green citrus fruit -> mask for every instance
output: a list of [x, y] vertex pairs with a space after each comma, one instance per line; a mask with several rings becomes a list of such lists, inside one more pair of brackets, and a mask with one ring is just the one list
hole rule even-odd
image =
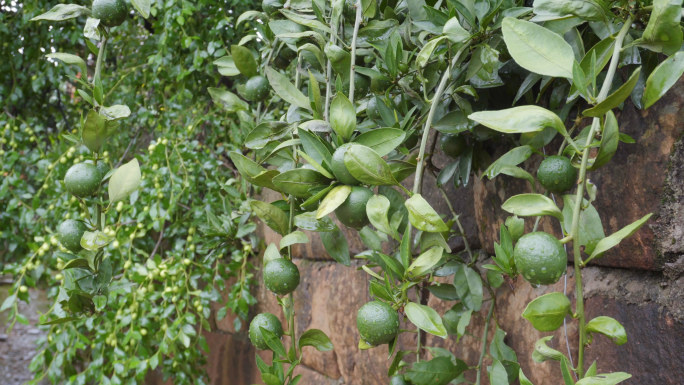
[[278, 258], [267, 263], [263, 270], [263, 279], [266, 287], [274, 293], [281, 295], [289, 294], [297, 287], [300, 281], [300, 274], [296, 265], [289, 260], [282, 258]]
[[253, 345], [258, 349], [270, 349], [265, 341], [261, 328], [263, 328], [273, 333], [278, 338], [282, 337], [283, 333], [282, 325], [279, 319], [274, 315], [270, 313], [261, 313], [254, 317], [249, 326], [249, 338]]
[[124, 0], [94, 0], [92, 4], [92, 17], [100, 20], [101, 24], [107, 27], [115, 27], [123, 23], [127, 17], [128, 13], [126, 4]]
[[386, 93], [385, 92], [391, 85], [390, 79], [383, 75], [371, 78], [370, 87], [371, 92], [378, 94]]
[[262, 5], [262, 7], [263, 11], [270, 14], [278, 11], [278, 9], [282, 7], [284, 3], [280, 0], [263, 0]]
[[467, 148], [467, 144], [464, 138], [460, 135], [456, 135], [442, 134], [440, 137], [440, 146], [444, 153], [452, 158], [456, 158], [460, 156]]
[[404, 378], [400, 375], [394, 375], [396, 376], [392, 376], [390, 379], [389, 385], [408, 385], [408, 384]]
[[270, 87], [268, 80], [265, 77], [257, 75], [252, 77], [246, 82], [244, 94], [247, 99], [251, 101], [262, 101], [268, 96]]
[[374, 195], [371, 189], [358, 186], [352, 186], [351, 192], [347, 198], [335, 211], [336, 217], [346, 226], [354, 228], [358, 230], [369, 223], [369, 220], [366, 213], [366, 207], [368, 200]]
[[515, 245], [514, 252], [514, 258], [517, 269], [528, 282], [537, 285], [545, 285], [552, 284], [558, 281], [567, 268], [567, 255], [563, 245], [553, 236], [544, 232], [534, 232], [522, 236]]
[[399, 331], [399, 320], [397, 311], [387, 304], [379, 301], [371, 301], [362, 306], [358, 311], [357, 316], [357, 327], [362, 339], [372, 346], [388, 343], [396, 337]]
[[75, 253], [82, 249], [80, 242], [84, 232], [88, 229], [83, 222], [71, 219], [67, 219], [59, 224], [57, 228], [57, 232], [58, 238], [62, 245], [69, 250]]
[[537, 171], [537, 178], [544, 188], [551, 192], [560, 193], [569, 189], [576, 183], [577, 177], [577, 171], [572, 165], [568, 158], [561, 156], [550, 156], [542, 161]]
[[64, 178], [64, 183], [67, 190], [72, 194], [78, 197], [86, 197], [91, 195], [96, 191], [100, 184], [102, 177], [99, 170], [95, 165], [86, 163], [79, 163], [70, 167], [67, 171]]
[[359, 184], [359, 181], [353, 177], [349, 171], [344, 163], [344, 156], [347, 150], [352, 144], [344, 144], [337, 148], [333, 154], [331, 161], [331, 170], [337, 180], [341, 182], [346, 185], [355, 185]]
[[273, 61], [275, 67], [279, 69], [283, 69], [287, 68], [292, 61], [297, 57], [297, 53], [288, 47], [284, 45], [280, 50], [278, 54]]

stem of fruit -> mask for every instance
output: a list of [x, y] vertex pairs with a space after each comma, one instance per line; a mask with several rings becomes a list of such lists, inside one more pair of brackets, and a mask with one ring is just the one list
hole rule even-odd
[[[481, 340], [481, 350], [478, 362], [476, 380], [475, 384], [480, 385], [481, 381], [481, 373], [482, 365], [486, 351], [486, 347], [488, 331], [490, 322], [493, 315], [494, 310], [495, 306], [495, 301], [492, 299], [488, 313], [486, 317], [484, 328]], [[494, 297], [491, 298], [494, 299]]]
[[[326, 93], [324, 111], [324, 120], [327, 121], [329, 120], [329, 113], [331, 94], [332, 63], [328, 57], [326, 68]], [[331, 23], [330, 27], [331, 29], [330, 40], [330, 44], [334, 45], [336, 40], [337, 30], [337, 23], [332, 23], [332, 14], [331, 16]]]
[[[291, 356], [297, 357], [295, 328], [294, 324], [295, 320], [294, 313], [294, 297], [292, 292], [288, 294], [288, 299], [286, 315], [288, 319], [288, 326], [291, 345], [291, 349], [294, 354]], [[289, 210], [288, 233], [293, 232], [294, 223], [295, 203], [294, 196], [290, 195], [289, 200]], [[293, 153], [295, 154], [294, 165], [296, 169], [298, 163], [297, 148], [296, 144], [293, 148]], [[291, 246], [287, 246], [289, 260], [293, 259], [291, 252]]]
[[[577, 240], [579, 239], [579, 222], [582, 204], [586, 183], [586, 177], [590, 146], [595, 134], [600, 128], [600, 118], [596, 117], [593, 120], [582, 154], [582, 158], [579, 173], [579, 182], [574, 203], [572, 225], [570, 235], [575, 241], [573, 241], [573, 247], [575, 282], [576, 312], [579, 324], [579, 336], [577, 370], [577, 374], [580, 379], [584, 377], [584, 350], [587, 339], [583, 297], [583, 286], [581, 270], [582, 264], [580, 244]], [[611, 86], [618, 65], [620, 52], [626, 35], [630, 27], [632, 20], [630, 16], [626, 21], [616, 37], [614, 49], [608, 71], [597, 99], [597, 104], [603, 101], [607, 96]]]
[[360, 24], [362, 16], [362, 11], [361, 0], [357, 0], [355, 5], [356, 9], [355, 20], [352, 39], [351, 44], [351, 61], [350, 65], [349, 94], [349, 99], [353, 105], [354, 99], [355, 83], [354, 85], [355, 74], [356, 45], [358, 34]]

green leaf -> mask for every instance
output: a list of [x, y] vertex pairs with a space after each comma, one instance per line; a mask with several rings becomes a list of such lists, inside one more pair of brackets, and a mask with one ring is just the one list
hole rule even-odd
[[329, 338], [323, 331], [316, 329], [309, 329], [302, 334], [299, 338], [298, 344], [300, 349], [305, 346], [311, 346], [315, 348], [319, 351], [329, 351], [333, 350], [333, 345]]
[[603, 21], [607, 19], [608, 13], [602, 0], [535, 0], [534, 7], [535, 20], [550, 20], [566, 18], [572, 15], [587, 21]]
[[650, 213], [638, 220], [605, 238], [601, 239], [597, 244], [590, 256], [586, 262], [597, 257], [599, 257], [606, 251], [619, 244], [624, 239], [635, 233], [652, 215], [652, 213]]
[[641, 67], [638, 67], [626, 82], [604, 100], [595, 106], [582, 112], [584, 116], [595, 117], [600, 117], [610, 110], [618, 106], [629, 97], [632, 91], [638, 82], [641, 69]]
[[506, 332], [498, 327], [497, 328], [495, 334], [490, 344], [489, 350], [492, 357], [500, 361], [510, 361], [517, 362], [517, 356], [514, 350], [505, 344], [504, 339], [506, 335]]
[[330, 123], [332, 128], [339, 137], [346, 143], [351, 137], [356, 128], [356, 112], [354, 107], [348, 98], [342, 93], [338, 93], [333, 99], [330, 106]]
[[[580, 246], [585, 246], [585, 252], [591, 253], [599, 240], [605, 237], [601, 220], [596, 208], [590, 203], [584, 200], [582, 206], [582, 210], [580, 216], [579, 233], [572, 242], [579, 242]], [[572, 225], [572, 215], [575, 202], [575, 195], [564, 195], [563, 198], [563, 227], [568, 231]]]
[[74, 4], [58, 4], [49, 11], [33, 18], [29, 21], [47, 20], [52, 21], [61, 21], [69, 19], [78, 17], [82, 15], [90, 15], [90, 9], [86, 7]]
[[554, 349], [550, 348], [546, 343], [554, 337], [552, 336], [548, 336], [540, 339], [535, 342], [534, 349], [532, 356], [534, 361], [540, 363], [549, 360], [553, 360], [560, 361], [564, 355], [562, 353]]
[[404, 141], [405, 135], [404, 131], [394, 128], [378, 128], [364, 133], [355, 138], [353, 142], [366, 146], [374, 150], [381, 157], [388, 154]]
[[570, 45], [559, 35], [534, 23], [507, 17], [502, 24], [503, 37], [509, 52], [516, 62], [522, 67], [532, 72], [542, 75], [572, 79], [572, 73], [574, 53]]
[[461, 26], [459, 22], [457, 17], [452, 17], [445, 23], [443, 29], [443, 33], [451, 42], [456, 43], [461, 43], [465, 41], [470, 38], [470, 33]]
[[617, 119], [612, 111], [607, 111], [605, 117], [600, 145], [598, 153], [588, 168], [590, 170], [595, 170], [608, 162], [613, 156], [617, 150], [620, 134]]
[[250, 49], [246, 47], [238, 45], [231, 45], [231, 54], [236, 67], [242, 74], [249, 78], [257, 75], [257, 64], [255, 59]]
[[471, 268], [463, 264], [457, 264], [453, 283], [462, 302], [467, 308], [473, 311], [478, 311], [481, 309], [483, 298], [483, 287], [482, 280], [478, 272]]
[[56, 319], [45, 322], [40, 324], [41, 325], [53, 325], [65, 323], [78, 320], [81, 319], [78, 317], [65, 317], [57, 319]]
[[501, 207], [504, 210], [510, 213], [520, 216], [537, 216], [550, 215], [555, 217], [562, 221], [563, 219], [563, 215], [561, 211], [551, 199], [541, 194], [526, 193], [514, 196], [505, 201]]
[[350, 257], [348, 244], [345, 236], [337, 226], [333, 231], [320, 233], [321, 240], [328, 254], [336, 261], [346, 266], [350, 266]]
[[306, 130], [300, 127], [297, 131], [304, 151], [313, 159], [321, 165], [329, 164], [332, 156], [329, 150], [317, 135]]
[[312, 110], [309, 102], [309, 98], [300, 91], [290, 82], [286, 76], [273, 69], [270, 67], [266, 67], [265, 72], [271, 86], [276, 94], [285, 101], [293, 105], [308, 110]]
[[429, 361], [423, 361], [415, 363], [404, 375], [413, 385], [445, 385], [452, 381], [468, 369], [468, 365], [461, 360], [456, 360], [455, 365], [450, 357], [441, 356], [436, 357]]
[[683, 34], [680, 24], [682, 9], [682, 3], [678, 0], [653, 0], [653, 8], [650, 15], [648, 23], [640, 39], [637, 39], [634, 43], [655, 52], [662, 52], [667, 55], [671, 55], [680, 50], [683, 39]]
[[533, 385], [531, 381], [526, 377], [522, 370], [523, 369], [519, 369], [518, 378], [520, 382], [520, 385]]
[[642, 102], [644, 109], [647, 109], [660, 99], [681, 77], [684, 72], [684, 52], [677, 52], [659, 64], [651, 73], [646, 81]]
[[249, 108], [248, 104], [233, 93], [221, 88], [216, 88], [210, 87], [207, 89], [214, 102], [223, 107], [226, 111], [231, 112], [236, 112], [242, 110], [248, 110]]
[[134, 158], [132, 160], [115, 169], [109, 180], [108, 191], [110, 204], [117, 202], [126, 198], [140, 186], [142, 179], [138, 159]]
[[321, 202], [316, 213], [316, 220], [324, 217], [339, 207], [347, 198], [351, 192], [351, 186], [337, 186], [330, 190], [323, 200]]
[[500, 174], [504, 169], [512, 166], [516, 166], [529, 158], [533, 152], [532, 148], [528, 145], [516, 147], [510, 150], [495, 161], [487, 168], [483, 174], [483, 176], [487, 176], [490, 180]]
[[389, 223], [388, 216], [390, 205], [389, 199], [383, 195], [375, 195], [369, 199], [366, 205], [366, 211], [368, 219], [373, 226], [380, 231], [391, 236], [396, 239], [398, 239], [397, 231], [392, 228]]
[[272, 332], [264, 327], [260, 327], [261, 332], [265, 342], [272, 351], [281, 357], [286, 357], [287, 355], [286, 351], [283, 345], [281, 340]]
[[87, 69], [85, 61], [79, 56], [67, 53], [52, 53], [45, 55], [45, 57], [55, 59], [62, 61], [67, 64], [72, 64], [78, 66], [82, 74], [87, 73]]
[[572, 369], [570, 365], [569, 361], [565, 355], [561, 356], [561, 370], [562, 376], [564, 380], [565, 385], [575, 385], [574, 380], [572, 374]]
[[104, 117], [94, 110], [90, 110], [86, 116], [86, 117], [82, 133], [82, 139], [87, 148], [93, 152], [97, 152], [107, 138], [106, 127], [105, 125], [106, 121]]
[[262, 149], [270, 142], [280, 140], [291, 134], [292, 130], [291, 126], [284, 122], [262, 122], [249, 132], [245, 138], [243, 145], [250, 149]]
[[429, 60], [438, 44], [448, 37], [446, 36], [440, 36], [431, 40], [425, 44], [418, 54], [415, 61], [417, 66], [421, 68], [425, 66]]
[[249, 182], [258, 186], [265, 187], [275, 190], [278, 189], [273, 185], [272, 180], [275, 175], [279, 175], [278, 170], [267, 170], [252, 160], [237, 152], [233, 151], [228, 154], [230, 158], [238, 170], [241, 176], [245, 178]]
[[107, 299], [108, 298], [103, 295], [97, 295], [93, 297], [93, 302], [97, 311], [102, 311], [105, 307], [107, 303]]
[[114, 240], [114, 237], [107, 235], [103, 232], [98, 230], [94, 231], [85, 231], [80, 241], [80, 246], [87, 250], [97, 251], [101, 248], [107, 245]]
[[496, 131], [509, 134], [518, 133], [538, 132], [547, 127], [552, 127], [557, 131], [563, 135], [567, 135], [563, 121], [553, 112], [541, 107], [533, 105], [527, 105], [496, 111], [481, 111], [470, 114], [468, 118]]
[[600, 374], [595, 376], [583, 378], [576, 383], [576, 385], [614, 385], [619, 383], [632, 377], [630, 374], [622, 372], [613, 372], [615, 373], [604, 374]]
[[272, 229], [283, 236], [288, 233], [288, 217], [280, 208], [268, 203], [256, 200], [250, 201], [250, 206], [253, 212]]
[[404, 310], [407, 317], [414, 325], [424, 331], [442, 338], [446, 338], [447, 334], [446, 330], [439, 315], [435, 310], [428, 306], [419, 304], [414, 302], [408, 302], [405, 306]]
[[561, 326], [566, 315], [570, 314], [571, 306], [569, 299], [563, 293], [557, 292], [553, 292], [541, 296], [535, 299], [528, 304], [522, 315], [526, 319], [531, 322], [533, 327], [540, 331], [553, 331], [557, 329]]
[[106, 107], [104, 106], [100, 108], [100, 113], [106, 120], [111, 121], [120, 119], [128, 117], [131, 113], [130, 108], [126, 105], [111, 105], [113, 106]]
[[393, 185], [397, 184], [387, 163], [374, 151], [368, 147], [359, 144], [353, 143], [347, 149], [344, 155], [344, 163], [351, 175], [362, 183], [372, 185]]
[[[451, 284], [433, 284], [428, 287], [430, 293], [440, 299], [448, 301], [454, 301], [459, 299], [459, 297], [455, 287]], [[448, 332], [452, 334], [449, 327], [447, 323], [447, 314], [446, 312], [443, 318], [443, 321]]]
[[425, 199], [419, 194], [414, 194], [412, 197], [405, 201], [405, 205], [409, 213], [409, 220], [413, 226], [420, 230], [430, 232], [444, 232], [449, 230], [449, 227], [447, 226], [439, 215]]
[[316, 219], [316, 212], [305, 212], [294, 217], [294, 226], [303, 230], [307, 230], [311, 231], [322, 232], [332, 231], [335, 229], [335, 225], [332, 220], [328, 217]]
[[624, 345], [627, 341], [627, 337], [625, 329], [617, 320], [607, 316], [600, 316], [593, 319], [586, 324], [586, 331], [594, 333], [599, 333], [611, 338], [616, 345]]
[[136, 10], [146, 19], [149, 17], [150, 13], [150, 6], [151, 0], [131, 0], [131, 3]]
[[305, 233], [299, 231], [295, 231], [286, 235], [281, 239], [279, 247], [282, 251], [282, 249], [295, 244], [305, 244], [309, 242], [309, 240]]
[[231, 55], [226, 55], [214, 61], [213, 64], [217, 66], [218, 72], [223, 76], [231, 77], [236, 76], [240, 74], [240, 72], [237, 68], [233, 59]]
[[320, 173], [310, 169], [299, 168], [297, 169], [289, 170], [278, 175], [273, 178], [272, 181], [275, 187], [280, 191], [298, 197], [307, 197], [311, 195], [310, 191], [314, 188], [327, 185], [326, 184], [330, 181]]
[[406, 276], [410, 279], [418, 278], [426, 274], [432, 270], [442, 258], [444, 250], [442, 247], [432, 247], [424, 252], [417, 258], [414, 260], [406, 271]]
[[490, 385], [509, 385], [507, 372], [505, 368], [502, 363], [498, 359], [494, 359], [491, 367], [488, 367], [488, 373]]

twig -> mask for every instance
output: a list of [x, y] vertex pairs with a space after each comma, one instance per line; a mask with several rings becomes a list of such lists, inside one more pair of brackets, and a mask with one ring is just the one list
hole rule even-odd
[[162, 225], [161, 231], [159, 235], [158, 239], [149, 257], [149, 259], [152, 259], [156, 253], [160, 245], [164, 235], [165, 225], [166, 222], [164, 221]]

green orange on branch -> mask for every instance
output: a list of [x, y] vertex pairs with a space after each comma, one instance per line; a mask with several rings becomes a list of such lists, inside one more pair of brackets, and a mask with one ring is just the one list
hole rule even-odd
[[81, 198], [91, 196], [98, 188], [102, 179], [101, 171], [94, 165], [89, 163], [79, 163], [70, 167], [67, 171], [64, 178], [64, 183], [67, 191], [76, 196]]
[[513, 254], [516, 267], [525, 280], [535, 285], [548, 285], [557, 282], [566, 270], [567, 266], [567, 254], [563, 245], [553, 236], [544, 232], [534, 232], [522, 236], [515, 245]]
[[126, 4], [124, 0], [94, 0], [92, 4], [92, 17], [100, 20], [101, 24], [107, 27], [115, 27], [121, 25], [127, 17], [128, 11]]
[[268, 344], [267, 344], [261, 329], [262, 328], [271, 332], [278, 338], [282, 337], [283, 333], [282, 325], [279, 319], [271, 313], [261, 313], [254, 317], [249, 326], [249, 338], [252, 344], [258, 349], [264, 350], [269, 348]]
[[354, 178], [348, 170], [344, 162], [344, 156], [347, 150], [352, 144], [347, 143], [342, 145], [336, 149], [332, 156], [331, 161], [330, 167], [333, 174], [337, 180], [346, 185], [356, 185], [360, 183], [356, 178]]
[[266, 287], [272, 292], [279, 295], [283, 295], [291, 293], [298, 285], [300, 281], [300, 274], [296, 265], [289, 260], [283, 258], [279, 258], [268, 262], [263, 270], [263, 279]]
[[262, 101], [269, 95], [270, 86], [268, 81], [265, 77], [258, 75], [252, 77], [246, 82], [245, 86], [244, 95], [248, 100], [253, 101]]
[[357, 313], [357, 325], [361, 338], [370, 345], [375, 346], [391, 342], [397, 335], [399, 331], [399, 319], [397, 311], [388, 304], [380, 301], [371, 301], [362, 306]]
[[358, 230], [369, 223], [369, 220], [366, 213], [366, 206], [370, 198], [374, 195], [372, 190], [364, 187], [357, 186], [353, 186], [349, 195], [345, 201], [335, 210], [336, 217], [346, 226], [354, 228]]
[[542, 161], [537, 171], [537, 177], [541, 185], [547, 190], [556, 193], [561, 193], [571, 188], [575, 185], [577, 178], [577, 169], [572, 166], [571, 162], [568, 158], [561, 156], [550, 156]]
[[80, 242], [83, 235], [87, 228], [83, 222], [71, 219], [67, 219], [59, 224], [57, 228], [57, 235], [60, 242], [63, 246], [72, 252], [75, 253], [82, 249]]

